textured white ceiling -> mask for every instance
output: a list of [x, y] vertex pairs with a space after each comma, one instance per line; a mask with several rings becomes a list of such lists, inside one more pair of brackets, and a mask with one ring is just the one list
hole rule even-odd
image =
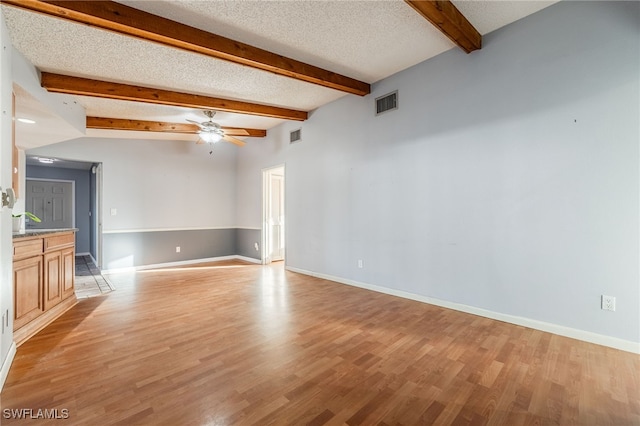
[[[252, 0], [184, 1], [186, 0], [121, 1], [127, 5], [361, 80], [372, 83], [425, 60], [454, 47], [452, 43], [402, 0], [258, 1]], [[192, 53], [2, 5], [3, 11], [13, 44], [36, 67], [44, 71], [247, 101], [309, 111], [343, 96], [354, 96], [330, 89]], [[479, 1], [453, 1], [482, 35], [548, 6], [554, 1]], [[198, 120], [202, 118], [199, 111], [131, 102], [76, 97], [89, 115], [122, 118], [183, 122], [186, 118]], [[283, 120], [236, 114], [219, 113], [215, 120], [224, 126], [271, 128]], [[471, 54], [482, 54], [481, 50]]]
[[103, 30], [17, 9], [7, 9], [6, 16], [15, 46], [31, 62], [43, 71], [186, 92], [232, 99], [249, 100], [257, 103], [291, 107], [295, 109], [311, 110], [344, 94], [333, 90], [201, 55], [195, 54]]
[[[187, 119], [203, 122], [208, 120], [201, 110], [162, 105], [157, 105], [138, 102], [94, 98], [82, 96], [76, 96], [80, 104], [85, 106], [87, 116], [93, 116], [115, 118], [121, 118], [164, 121], [169, 122], [183, 122]], [[214, 121], [228, 127], [243, 127], [265, 129], [285, 121], [280, 119], [222, 112], [218, 111], [215, 116]]]
[[452, 43], [402, 0], [384, 1], [334, 1], [224, 1], [180, 1], [122, 1], [121, 3], [264, 49], [364, 81], [372, 83], [453, 47]]
[[492, 1], [474, 0], [454, 0], [453, 2], [459, 10], [474, 26], [482, 35], [486, 34], [536, 12], [559, 1], [557, 0], [496, 0]]

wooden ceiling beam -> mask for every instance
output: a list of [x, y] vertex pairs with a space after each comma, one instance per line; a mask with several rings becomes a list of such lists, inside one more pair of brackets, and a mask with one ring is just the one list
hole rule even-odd
[[363, 96], [370, 93], [370, 85], [364, 82], [233, 40], [137, 9], [111, 1], [56, 1], [34, 0], [2, 0], [3, 4], [41, 13], [138, 38], [232, 62], [349, 93]]
[[[96, 117], [88, 116], [86, 119], [86, 128], [91, 129], [122, 130], [135, 131], [163, 132], [168, 133], [180, 133], [195, 134], [200, 130], [198, 126], [194, 124], [184, 123], [177, 123], [153, 121], [112, 118]], [[235, 136], [264, 137], [266, 136], [267, 131], [263, 129], [241, 128], [235, 127], [226, 127], [222, 127], [226, 135]]]
[[307, 120], [308, 112], [278, 107], [225, 99], [138, 86], [96, 80], [50, 73], [41, 72], [41, 85], [50, 92], [140, 102], [191, 108], [210, 109], [226, 112], [245, 114], [300, 121]]
[[480, 49], [482, 44], [482, 37], [479, 33], [460, 11], [448, 0], [405, 0], [409, 5], [467, 53]]

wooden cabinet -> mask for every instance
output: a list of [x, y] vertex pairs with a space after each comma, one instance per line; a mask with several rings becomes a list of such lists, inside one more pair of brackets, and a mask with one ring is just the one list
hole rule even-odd
[[14, 339], [18, 345], [36, 333], [75, 304], [76, 300], [74, 291], [75, 267], [75, 235], [73, 231], [59, 231], [54, 232], [14, 238], [13, 262], [14, 274]]
[[19, 328], [44, 313], [42, 288], [43, 290], [43, 268], [41, 255], [17, 261], [14, 261], [13, 267], [14, 273], [15, 308], [14, 323], [14, 328]]

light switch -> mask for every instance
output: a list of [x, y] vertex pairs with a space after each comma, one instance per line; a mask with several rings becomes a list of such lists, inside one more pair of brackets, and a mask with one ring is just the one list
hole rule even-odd
[[115, 208], [111, 208], [110, 211], [111, 216], [113, 216], [117, 215], [117, 209]]

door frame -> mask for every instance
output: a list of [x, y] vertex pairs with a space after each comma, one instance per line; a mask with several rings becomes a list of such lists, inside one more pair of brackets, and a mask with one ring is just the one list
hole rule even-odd
[[97, 259], [93, 259], [99, 269], [102, 270], [102, 251], [103, 239], [102, 226], [103, 215], [102, 211], [103, 175], [103, 162], [98, 162], [93, 165], [91, 170], [96, 176], [95, 199], [96, 203], [92, 225], [96, 239], [96, 255]]
[[25, 211], [28, 207], [27, 200], [27, 193], [26, 188], [27, 184], [26, 181], [33, 181], [54, 182], [58, 182], [71, 183], [72, 193], [72, 206], [71, 210], [72, 218], [72, 228], [76, 228], [76, 187], [75, 189], [76, 184], [74, 180], [44, 178], [43, 178], [26, 177], [25, 180]]
[[283, 178], [284, 194], [284, 215], [285, 219], [284, 240], [284, 261], [286, 266], [287, 256], [287, 251], [286, 212], [287, 199], [286, 192], [286, 164], [282, 164], [262, 169], [262, 228], [262, 253], [261, 260], [264, 265], [271, 263], [271, 259], [268, 251], [271, 244], [271, 229], [268, 223], [269, 219], [270, 204], [272, 196], [271, 185], [271, 180], [275, 172], [280, 172]]

